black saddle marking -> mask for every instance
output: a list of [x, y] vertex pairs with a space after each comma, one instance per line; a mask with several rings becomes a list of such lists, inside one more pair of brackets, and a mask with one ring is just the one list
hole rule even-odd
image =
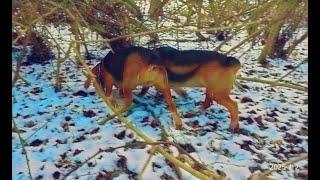
[[160, 56], [161, 60], [162, 63], [169, 62], [174, 64], [172, 65], [187, 66], [194, 64], [201, 64], [212, 61], [217, 61], [223, 65], [224, 66], [228, 67], [236, 65], [240, 65], [240, 61], [236, 58], [229, 56], [224, 55], [220, 53], [212, 51], [200, 50], [181, 50], [181, 51], [169, 46], [165, 46], [165, 47], [156, 48], [154, 51]]

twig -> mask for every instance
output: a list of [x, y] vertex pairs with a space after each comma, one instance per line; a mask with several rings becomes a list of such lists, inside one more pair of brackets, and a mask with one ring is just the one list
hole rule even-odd
[[215, 162], [211, 164], [223, 164], [235, 166], [240, 167], [247, 167], [244, 165], [235, 164], [223, 162]]
[[228, 54], [233, 51], [237, 48], [244, 44], [245, 43], [252, 38], [256, 37], [257, 36], [265, 29], [266, 29], [267, 26], [258, 30], [254, 33], [247, 37], [235, 46], [230, 49], [230, 50], [225, 53], [226, 54]]
[[299, 39], [295, 39], [292, 43], [287, 49], [286, 51], [287, 53], [287, 57], [290, 55], [297, 45], [301, 43], [302, 41], [308, 37], [308, 31], [304, 33]]
[[34, 135], [40, 130], [44, 127], [50, 122], [48, 121], [46, 122], [40, 127], [36, 130], [30, 135], [24, 140], [26, 141]]
[[19, 39], [23, 37], [24, 34], [30, 30], [30, 28], [28, 28], [21, 30], [20, 33], [18, 32], [17, 31], [18, 35], [12, 42], [12, 44], [16, 44]]
[[161, 131], [163, 135], [162, 137], [163, 137], [166, 143], [166, 144], [171, 145], [175, 147], [179, 150], [180, 155], [178, 156], [187, 156], [187, 158], [194, 162], [190, 162], [189, 165], [190, 165], [194, 168], [200, 171], [209, 176], [211, 176], [211, 173], [209, 169], [194, 158], [185, 150], [178, 144], [173, 142], [171, 142], [167, 140], [167, 136], [169, 136], [163, 127], [162, 129], [161, 127]]
[[[44, 127], [50, 122], [48, 121], [46, 122], [32, 133], [32, 134], [28, 136], [25, 140], [26, 141], [29, 139]], [[51, 116], [55, 116], [57, 112], [58, 112], [62, 109], [69, 106], [70, 105], [72, 104], [70, 103], [67, 104], [62, 106], [60, 106], [53, 112]]]
[[28, 32], [27, 37], [23, 43], [23, 46], [22, 51], [21, 51], [17, 60], [17, 63], [16, 68], [14, 72], [15, 72], [14, 77], [12, 81], [12, 88], [16, 82], [21, 76], [19, 76], [19, 72], [22, 64], [22, 60], [23, 58], [26, 54], [26, 49], [27, 51], [26, 47], [28, 40], [29, 42], [30, 36], [30, 32], [29, 34]]
[[51, 14], [55, 13], [58, 8], [56, 7], [52, 9], [50, 9], [52, 10], [46, 13], [41, 15], [39, 15], [41, 16], [36, 19], [32, 21], [30, 25], [34, 25], [35, 24], [39, 21], [42, 20], [40, 21], [44, 21], [44, 18], [51, 15]]
[[[252, 43], [251, 46], [240, 55], [238, 56], [238, 60], [239, 59], [246, 54], [251, 50], [253, 49], [254, 43]], [[244, 63], [249, 59], [247, 58], [242, 62], [242, 64], [246, 64]]]
[[127, 144], [125, 145], [124, 145], [116, 147], [112, 147], [104, 149], [99, 149], [98, 152], [95, 153], [87, 159], [80, 164], [75, 167], [65, 174], [64, 175], [65, 179], [66, 178], [71, 174], [77, 170], [85, 164], [87, 163], [98, 155], [103, 152], [113, 152], [114, 150], [130, 146], [133, 144]]
[[238, 76], [237, 79], [242, 80], [256, 82], [267, 84], [269, 84], [273, 86], [280, 86], [294, 89], [302, 91], [308, 92], [308, 88], [301, 85], [298, 86], [298, 85], [291, 84], [287, 83], [283, 83], [269, 80], [265, 80], [257, 78], [248, 78], [240, 76]]
[[19, 75], [19, 79], [20, 79], [28, 85], [30, 85], [30, 83], [23, 77], [19, 74], [18, 77]]
[[104, 118], [100, 121], [98, 123], [99, 125], [103, 125], [110, 120], [116, 117], [116, 115], [114, 114], [112, 115], [110, 115]]
[[[106, 117], [97, 123], [100, 125], [103, 125], [110, 120], [116, 117], [116, 114], [111, 114], [113, 115], [110, 115]], [[136, 105], [132, 105], [126, 110], [129, 111], [134, 108], [138, 106]]]
[[153, 146], [150, 150], [150, 154], [147, 159], [138, 175], [137, 174], [137, 179], [140, 179], [138, 180], [142, 179], [142, 175], [147, 167], [151, 160], [154, 155], [155, 151], [155, 146]]
[[56, 81], [55, 88], [59, 90], [61, 89], [61, 83], [60, 76], [61, 62], [62, 64], [60, 53], [60, 49], [58, 48], [57, 47], [58, 53], [56, 68], [56, 75], [55, 77]]
[[[28, 85], [30, 85], [30, 84], [25, 78], [20, 75], [20, 72], [18, 75], [17, 73], [18, 79], [20, 79]], [[12, 70], [13, 74], [14, 72], [16, 76], [16, 71], [14, 70]]]
[[131, 34], [120, 36], [114, 38], [108, 39], [95, 40], [83, 41], [75, 41], [79, 43], [98, 42], [110, 42], [108, 43], [115, 41], [126, 38], [132, 37], [136, 37], [150, 34], [168, 31], [173, 31], [190, 32], [197, 32], [210, 31], [223, 30], [237, 28], [260, 23], [259, 21], [253, 21], [255, 22], [251, 22], [244, 24], [239, 24], [232, 26], [224, 26], [212, 28], [198, 29], [187, 29], [175, 27], [167, 27], [149, 31]]
[[290, 71], [284, 75], [282, 76], [277, 80], [274, 82], [279, 82], [280, 81], [289, 75], [293, 72], [304, 63], [308, 61], [307, 57], [306, 59], [303, 60]]
[[15, 129], [17, 129], [17, 132], [19, 139], [20, 142], [22, 147], [22, 151], [25, 155], [25, 157], [27, 165], [29, 176], [30, 180], [34, 179], [32, 177], [29, 159], [28, 156], [25, 146], [25, 141], [22, 137], [20, 133], [19, 129], [14, 119], [12, 117], [12, 121]]
[[237, 33], [237, 32], [241, 31], [238, 29], [234, 32], [221, 43], [213, 50], [216, 51], [220, 51], [221, 47], [233, 38]]

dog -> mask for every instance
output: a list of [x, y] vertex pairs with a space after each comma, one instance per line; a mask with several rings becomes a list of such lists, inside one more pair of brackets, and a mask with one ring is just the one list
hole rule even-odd
[[[173, 122], [176, 129], [182, 129], [182, 122], [178, 114], [175, 103], [173, 102], [171, 94], [166, 71], [164, 66], [160, 65], [159, 60], [160, 60], [159, 56], [155, 54], [152, 50], [146, 48], [140, 47], [130, 47], [126, 48], [115, 50], [115, 53], [109, 52], [95, 67], [91, 69], [92, 72], [96, 77], [102, 88], [104, 89], [106, 96], [110, 96], [112, 91], [113, 86], [117, 87], [123, 95], [124, 99], [124, 107], [119, 110], [121, 112], [125, 112], [132, 103], [132, 90], [136, 88], [138, 85], [147, 86], [154, 86], [158, 89], [162, 91], [165, 99], [172, 114]], [[86, 89], [90, 86], [91, 80], [89, 78], [85, 81], [84, 86]]]
[[[221, 54], [217, 52], [201, 50], [178, 50], [169, 46], [165, 46], [163, 47], [155, 48], [154, 51], [161, 59], [158, 64], [165, 66], [168, 76], [170, 87], [180, 94], [185, 95], [179, 88], [184, 87], [206, 87], [206, 96], [202, 108], [206, 109], [211, 106], [213, 100], [227, 108], [230, 113], [231, 119], [231, 128], [233, 132], [239, 132], [238, 115], [238, 104], [234, 101], [229, 96], [236, 78], [236, 74], [240, 68], [241, 65], [239, 59]], [[144, 87], [140, 94], [144, 94], [148, 89], [148, 87]]]

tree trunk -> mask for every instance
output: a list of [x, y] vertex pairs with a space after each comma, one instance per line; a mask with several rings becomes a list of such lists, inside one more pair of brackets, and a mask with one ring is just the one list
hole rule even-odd
[[299, 1], [297, 0], [289, 0], [285, 1], [282, 1], [281, 5], [280, 3], [277, 9], [273, 15], [272, 22], [274, 22], [274, 24], [272, 24], [268, 32], [267, 39], [267, 41], [263, 49], [262, 50], [260, 55], [257, 60], [260, 64], [265, 64], [266, 62], [266, 57], [272, 53], [275, 42], [284, 23], [286, 18], [287, 18], [292, 11], [296, 8], [299, 3]]
[[284, 22], [285, 21], [281, 20], [275, 23], [275, 24], [271, 26], [270, 30], [269, 30], [267, 38], [266, 43], [259, 57], [258, 58], [258, 62], [261, 64], [265, 64], [266, 62], [266, 57], [272, 52], [274, 45], [282, 26]]

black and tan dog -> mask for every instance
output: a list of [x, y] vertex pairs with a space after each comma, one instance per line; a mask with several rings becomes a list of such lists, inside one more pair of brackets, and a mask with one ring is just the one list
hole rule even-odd
[[[205, 109], [211, 105], [213, 100], [227, 108], [231, 116], [231, 127], [234, 133], [239, 130], [238, 119], [238, 106], [236, 102], [232, 100], [229, 96], [236, 78], [236, 74], [240, 67], [240, 63], [238, 59], [215, 52], [211, 51], [197, 50], [188, 50], [180, 51], [171, 47], [162, 47], [154, 49], [154, 50], [161, 58], [160, 64], [165, 66], [168, 75], [170, 87], [177, 90], [181, 87], [206, 87], [206, 95], [203, 107]], [[147, 91], [147, 86], [142, 90], [142, 94]]]
[[[128, 48], [116, 50], [114, 54], [110, 51], [92, 70], [93, 74], [95, 74], [100, 84], [104, 89], [107, 96], [110, 96], [112, 91], [113, 86], [117, 87], [124, 96], [124, 107], [119, 110], [123, 112], [131, 105], [132, 101], [132, 90], [136, 88], [138, 85], [147, 86], [154, 86], [158, 89], [162, 91], [165, 99], [168, 104], [169, 109], [172, 113], [173, 121], [176, 129], [180, 129], [182, 126], [182, 122], [177, 112], [175, 104], [172, 99], [166, 71], [164, 67], [159, 62], [159, 57], [152, 51], [148, 49], [141, 47], [132, 47]], [[90, 85], [91, 79], [87, 79], [84, 85], [87, 89]]]

